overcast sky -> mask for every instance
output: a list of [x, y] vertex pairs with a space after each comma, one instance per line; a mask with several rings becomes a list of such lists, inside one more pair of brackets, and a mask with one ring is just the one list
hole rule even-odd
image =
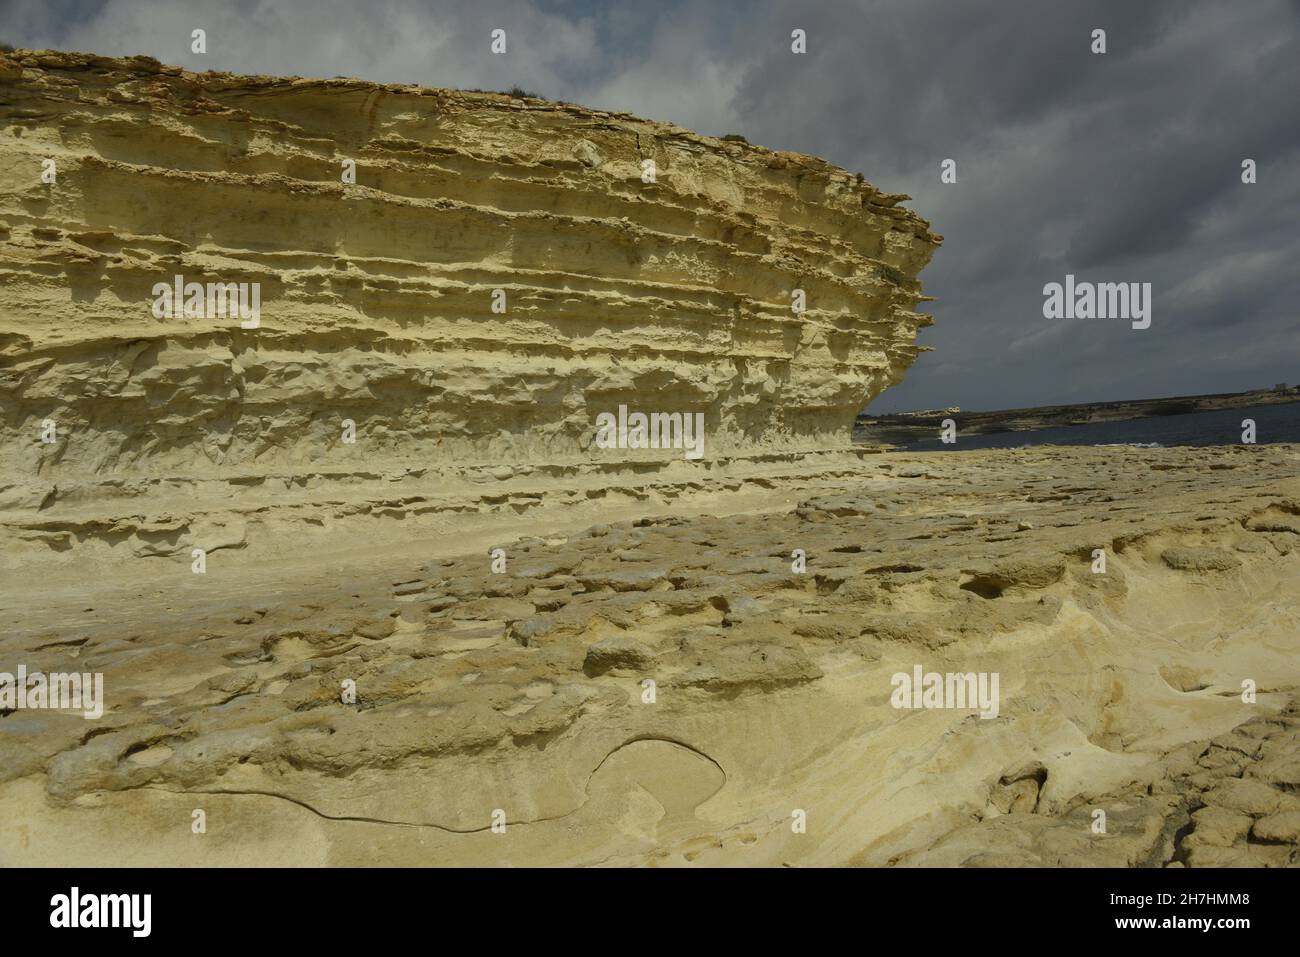
[[[343, 0], [0, 0], [0, 40], [22, 46], [153, 57], [192, 68], [499, 89], [518, 84], [546, 96], [670, 121], [709, 134], [741, 133], [756, 144], [820, 155], [888, 191], [906, 193], [946, 242], [921, 276], [936, 322], [919, 340], [935, 349], [871, 407], [875, 412], [953, 406], [973, 409], [1242, 390], [1300, 378], [1300, 0], [979, 0], [675, 2]], [[1134, 331], [1126, 321], [1045, 320], [1042, 287], [1069, 274], [1094, 282], [1150, 282], [1154, 298], [1151, 328]], [[508, 54], [491, 55], [488, 34], [497, 26], [508, 31]], [[207, 30], [208, 55], [190, 53], [190, 30]], [[806, 30], [807, 54], [790, 53], [790, 33]], [[1241, 162], [1256, 160], [1258, 183], [1241, 183]], [[941, 162], [956, 160], [956, 184], [940, 182]], [[1107, 53], [1090, 52], [1095, 28], [1106, 30]]]

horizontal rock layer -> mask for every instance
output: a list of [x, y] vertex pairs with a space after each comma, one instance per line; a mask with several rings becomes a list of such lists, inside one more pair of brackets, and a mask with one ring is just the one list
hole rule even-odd
[[[923, 220], [857, 176], [810, 157], [692, 134], [675, 126], [553, 102], [364, 82], [195, 74], [149, 60], [21, 50], [0, 56], [0, 274], [6, 306], [0, 318], [0, 416], [7, 480], [86, 481], [144, 474], [209, 478], [314, 468], [372, 472], [395, 468], [596, 461], [608, 453], [591, 445], [598, 413], [618, 409], [704, 413], [707, 456], [847, 445], [854, 414], [907, 369], [917, 355], [919, 272], [940, 241]], [[152, 288], [180, 274], [189, 282], [260, 282], [260, 328], [244, 329], [235, 318], [155, 318]], [[37, 441], [46, 419], [58, 425], [55, 443]], [[356, 422], [357, 443], [341, 442], [344, 419]], [[792, 312], [793, 289], [806, 291], [807, 312]], [[356, 161], [356, 185], [341, 182], [345, 160]], [[56, 183], [40, 180], [46, 159], [56, 163]], [[505, 291], [506, 313], [492, 312], [496, 289]], [[642, 458], [681, 457], [677, 450], [639, 452]], [[656, 164], [656, 182], [642, 182], [645, 160]]]
[[[0, 668], [103, 673], [105, 714], [92, 721], [73, 711], [0, 711], [0, 863], [27, 864], [448, 864], [1285, 866], [1300, 861], [1300, 610], [1294, 586], [1300, 567], [1300, 445], [1198, 449], [1034, 449], [864, 456], [855, 468], [811, 469], [770, 481], [758, 512], [740, 490], [714, 502], [645, 499], [634, 518], [567, 532], [531, 513], [495, 522], [509, 561], [499, 574], [463, 530], [424, 540], [395, 522], [377, 550], [361, 552], [362, 534], [258, 563], [252, 551], [211, 553], [206, 575], [157, 559], [84, 563], [78, 573], [14, 571], [0, 595]], [[980, 718], [974, 707], [897, 709], [892, 676], [925, 671], [1000, 675], [997, 717]], [[206, 810], [208, 833], [191, 833], [193, 809]], [[1106, 833], [1094, 832], [1094, 810], [1106, 812]], [[807, 814], [804, 832], [791, 828], [794, 810]], [[509, 827], [490, 831], [498, 808]]]

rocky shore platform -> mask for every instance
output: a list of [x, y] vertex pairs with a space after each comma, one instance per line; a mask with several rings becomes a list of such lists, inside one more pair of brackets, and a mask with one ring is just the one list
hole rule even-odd
[[[389, 518], [381, 548], [355, 549], [356, 537], [323, 530], [256, 534], [211, 554], [201, 576], [184, 560], [135, 554], [129, 541], [70, 550], [63, 560], [7, 570], [0, 655], [37, 671], [102, 673], [107, 707], [98, 721], [65, 711], [9, 709], [0, 720], [0, 860], [7, 864], [934, 865], [1293, 866], [1300, 837], [1300, 478], [1300, 446], [1194, 449], [1033, 448], [943, 455], [867, 454], [734, 467], [729, 477], [664, 486], [660, 475], [561, 499], [501, 497], [491, 508], [442, 511], [422, 524]], [[996, 716], [940, 699], [900, 708], [896, 676], [921, 672], [997, 677]]]
[[[913, 366], [929, 316], [919, 277], [943, 239], [897, 195], [821, 159], [536, 97], [333, 79], [194, 73], [150, 58], [0, 49], [0, 865], [948, 865], [1283, 866], [1295, 863], [1300, 825], [1300, 445], [1192, 449], [1050, 448], [915, 455], [850, 443], [855, 416]], [[632, 417], [650, 415], [674, 440], [643, 442]]]

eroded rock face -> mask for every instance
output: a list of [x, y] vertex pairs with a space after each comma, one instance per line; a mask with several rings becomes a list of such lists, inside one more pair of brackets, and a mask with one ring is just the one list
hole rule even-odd
[[[6, 307], [0, 319], [0, 414], [7, 472], [45, 477], [257, 473], [306, 465], [375, 471], [398, 467], [588, 461], [597, 414], [618, 409], [704, 413], [709, 454], [847, 445], [854, 415], [914, 362], [920, 288], [915, 278], [940, 241], [920, 218], [858, 177], [814, 158], [694, 134], [674, 126], [545, 101], [362, 82], [191, 73], [147, 59], [20, 51], [0, 56], [0, 252]], [[260, 283], [260, 327], [245, 330], [237, 318], [156, 318], [154, 285], [184, 281]], [[354, 420], [364, 458], [340, 442], [344, 419]], [[47, 417], [60, 426], [55, 444], [34, 441]], [[792, 312], [794, 289], [805, 290], [807, 312]], [[55, 161], [57, 182], [40, 181], [46, 159]], [[347, 160], [356, 161], [355, 186], [341, 181]], [[493, 312], [493, 290], [504, 291], [506, 312]], [[645, 451], [643, 458], [680, 458], [680, 451]]]
[[[821, 162], [565, 105], [359, 83], [193, 75], [149, 61], [24, 52], [0, 57], [0, 267], [6, 307], [0, 318], [0, 573], [0, 670], [103, 676], [102, 714], [0, 704], [0, 862], [23, 864], [948, 864], [1285, 865], [1297, 863], [1300, 507], [1296, 445], [1194, 449], [1048, 449], [885, 455], [846, 446], [853, 413], [913, 360], [918, 271], [938, 240], [892, 198]], [[709, 455], [691, 463], [673, 449], [599, 457], [588, 445], [596, 413], [622, 405], [706, 414]], [[188, 279], [261, 282], [260, 326], [153, 317], [150, 290], [179, 272]], [[997, 712], [896, 705], [893, 679], [917, 671], [1001, 676]], [[807, 291], [809, 312], [790, 312], [790, 289]], [[343, 159], [357, 160], [357, 184], [339, 182]], [[357, 443], [340, 442], [342, 419], [355, 421]], [[58, 181], [38, 180], [48, 157]]]

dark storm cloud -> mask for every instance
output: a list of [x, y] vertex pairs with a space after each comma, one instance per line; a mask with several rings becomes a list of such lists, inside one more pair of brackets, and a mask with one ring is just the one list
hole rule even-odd
[[[192, 68], [329, 76], [499, 89], [517, 83], [556, 98], [677, 122], [709, 134], [742, 133], [755, 143], [821, 155], [887, 190], [904, 192], [947, 240], [922, 277], [937, 323], [920, 340], [933, 348], [874, 410], [955, 405], [977, 408], [1241, 389], [1299, 380], [1300, 130], [1294, 105], [1300, 88], [1300, 1], [1175, 0], [1052, 2], [898, 0], [894, 2], [600, 3], [593, 0], [490, 0], [461, 4], [390, 0], [282, 0], [276, 3], [43, 0], [9, 5], [2, 21], [8, 42], [119, 54], [144, 53]], [[1069, 273], [1091, 281], [1151, 282], [1155, 301], [1151, 329], [1136, 332], [1126, 323], [1043, 319], [1042, 286]], [[486, 32], [497, 25], [510, 31], [509, 56], [488, 54]], [[189, 53], [188, 32], [197, 25], [209, 30], [209, 56]], [[1239, 166], [1246, 156], [1258, 161], [1258, 184], [1242, 185]], [[1098, 57], [1089, 50], [1092, 29], [1106, 29], [1108, 53]], [[808, 53], [790, 53], [790, 31], [807, 30]], [[957, 184], [940, 183], [940, 162], [957, 160]]]
[[[921, 358], [905, 381], [877, 400], [876, 410], [955, 405], [970, 408], [1249, 388], [1300, 378], [1296, 309], [1300, 234], [1293, 212], [1300, 207], [1300, 126], [1294, 119], [1300, 72], [1296, 6], [1282, 3], [919, 4], [772, 12], [762, 33], [777, 33], [777, 21], [809, 31], [807, 63], [776, 47], [749, 66], [735, 100], [747, 134], [759, 142], [822, 153], [885, 188], [906, 192], [947, 241], [923, 277], [937, 322], [920, 340], [937, 350]], [[1041, 316], [1042, 286], [1068, 273], [1095, 281], [1151, 282], [1156, 303], [1152, 328], [1136, 332], [1123, 323], [1048, 321]], [[1259, 162], [1259, 184], [1242, 185], [1240, 161], [1248, 156]], [[956, 185], [940, 184], [939, 164], [948, 157], [959, 164]], [[1089, 49], [1092, 28], [1106, 29], [1108, 53], [1095, 56]]]

